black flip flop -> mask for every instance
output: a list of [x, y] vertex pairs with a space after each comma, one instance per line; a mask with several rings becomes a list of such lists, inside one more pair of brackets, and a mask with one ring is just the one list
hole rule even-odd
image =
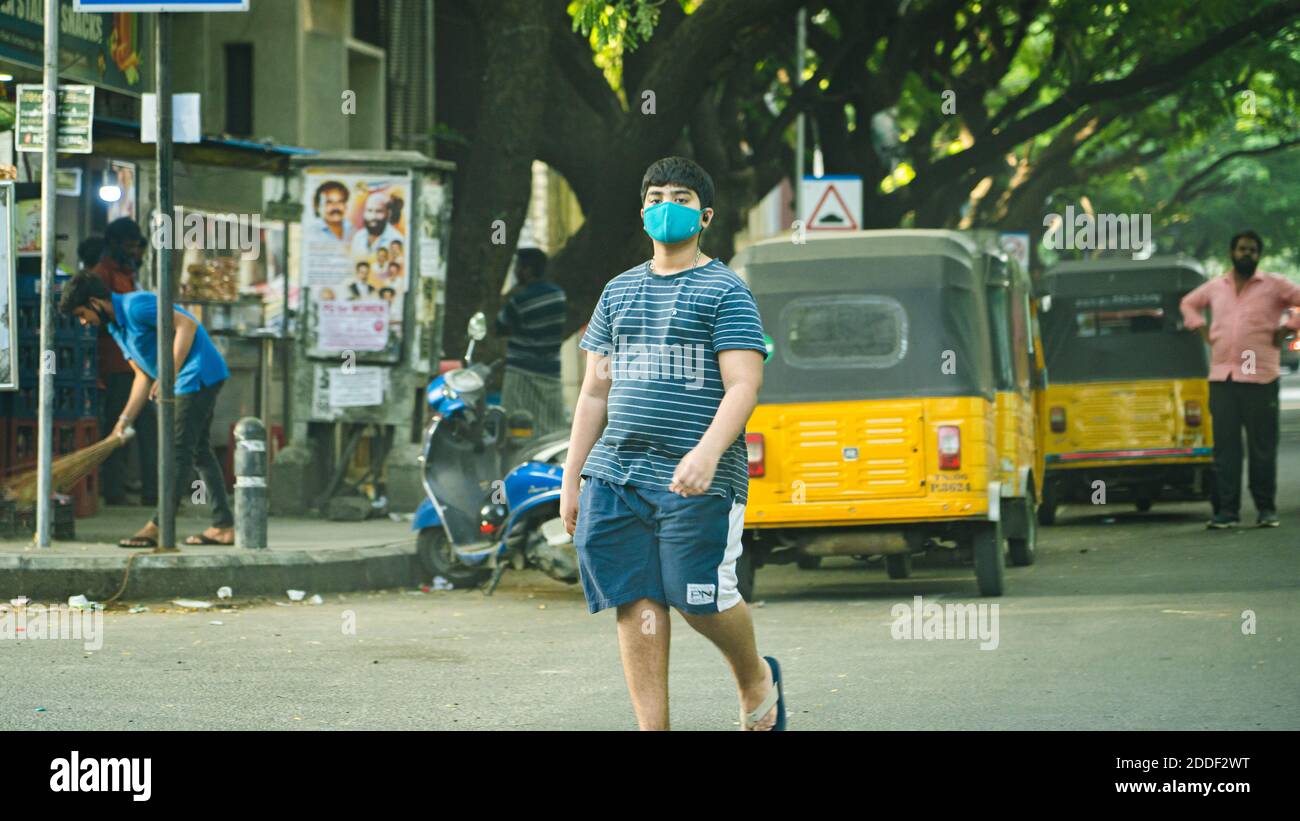
[[156, 538], [145, 536], [133, 536], [119, 540], [117, 547], [129, 549], [137, 549], [156, 548], [158, 544]]
[[763, 660], [770, 665], [773, 681], [772, 689], [762, 703], [754, 710], [746, 715], [742, 710], [741, 717], [742, 729], [747, 730], [757, 725], [775, 705], [777, 712], [776, 720], [771, 731], [786, 731], [786, 713], [780, 666], [775, 658], [766, 655]]

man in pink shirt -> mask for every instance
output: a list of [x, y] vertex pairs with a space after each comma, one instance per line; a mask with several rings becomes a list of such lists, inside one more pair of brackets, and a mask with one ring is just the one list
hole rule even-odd
[[[1279, 274], [1255, 271], [1264, 248], [1261, 238], [1252, 230], [1234, 235], [1230, 244], [1233, 270], [1209, 281], [1186, 295], [1180, 303], [1185, 329], [1198, 330], [1211, 346], [1210, 400], [1219, 501], [1219, 508], [1207, 526], [1212, 529], [1232, 528], [1240, 522], [1242, 448], [1241, 429], [1245, 428], [1249, 467], [1249, 486], [1257, 512], [1257, 525], [1276, 528], [1279, 524], [1275, 502], [1279, 424], [1280, 347], [1288, 329], [1300, 331], [1300, 314], [1294, 314], [1286, 325], [1280, 320], [1285, 309], [1300, 304], [1300, 287]], [[1208, 327], [1202, 311], [1209, 307], [1212, 319]]]

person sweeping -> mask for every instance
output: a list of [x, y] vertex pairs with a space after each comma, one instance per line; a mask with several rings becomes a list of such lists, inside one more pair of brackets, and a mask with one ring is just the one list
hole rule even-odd
[[[209, 432], [218, 395], [231, 373], [203, 326], [187, 311], [175, 306], [173, 357], [177, 365], [174, 390], [176, 405], [174, 419], [175, 456], [173, 516], [183, 496], [189, 493], [192, 473], [196, 466], [212, 510], [212, 526], [185, 541], [186, 545], [234, 544], [233, 514], [227, 498], [221, 467], [209, 444]], [[80, 273], [64, 287], [59, 308], [63, 314], [76, 317], [84, 326], [100, 327], [112, 337], [133, 369], [134, 378], [127, 403], [108, 438], [121, 437], [152, 398], [157, 398], [157, 339], [158, 295], [143, 290], [124, 294], [112, 293], [99, 277]], [[118, 542], [124, 548], [150, 548], [158, 546], [158, 513], [134, 535]]]

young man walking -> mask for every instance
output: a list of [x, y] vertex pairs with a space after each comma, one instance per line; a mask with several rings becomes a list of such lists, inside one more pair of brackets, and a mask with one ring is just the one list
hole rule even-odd
[[[1241, 500], [1242, 431], [1244, 427], [1249, 461], [1249, 486], [1257, 512], [1257, 526], [1277, 527], [1276, 487], [1279, 429], [1280, 346], [1288, 328], [1300, 330], [1300, 315], [1292, 316], [1288, 326], [1281, 325], [1282, 311], [1300, 303], [1300, 287], [1278, 274], [1256, 271], [1263, 249], [1262, 239], [1252, 230], [1235, 235], [1230, 242], [1233, 269], [1201, 285], [1184, 297], [1180, 304], [1185, 329], [1199, 331], [1211, 346], [1210, 401], [1219, 507], [1207, 525], [1211, 530], [1237, 527]], [[1208, 326], [1202, 312], [1209, 307], [1213, 320]]]
[[604, 289], [580, 346], [588, 352], [585, 378], [575, 411], [561, 497], [561, 513], [577, 548], [584, 591], [591, 613], [616, 607], [621, 659], [640, 729], [668, 729], [669, 605], [722, 651], [736, 679], [743, 730], [785, 729], [785, 708], [777, 662], [757, 653], [751, 616], [738, 591], [735, 564], [740, 555], [748, 474], [743, 428], [757, 402], [766, 347], [757, 306], [746, 284], [724, 264], [701, 254], [699, 236], [712, 219], [714, 187], [708, 173], [687, 158], [669, 157], [651, 164], [641, 184], [642, 223], [653, 241], [653, 259], [613, 278]]
[[[174, 308], [175, 416], [172, 434], [175, 438], [174, 506], [191, 493], [192, 470], [197, 467], [212, 510], [212, 527], [186, 540], [187, 545], [214, 544], [233, 545], [233, 514], [227, 499], [221, 468], [209, 443], [209, 432], [219, 391], [230, 374], [226, 364], [205, 330], [186, 310]], [[60, 312], [77, 317], [85, 325], [104, 328], [133, 368], [134, 378], [127, 402], [110, 435], [121, 435], [135, 420], [156, 392], [158, 295], [143, 290], [124, 294], [112, 293], [98, 276], [81, 274], [65, 285], [60, 303]], [[119, 547], [145, 548], [158, 546], [158, 514], [133, 536], [119, 541]]]

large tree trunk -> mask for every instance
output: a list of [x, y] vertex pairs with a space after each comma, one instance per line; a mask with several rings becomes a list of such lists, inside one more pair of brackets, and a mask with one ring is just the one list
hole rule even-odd
[[[491, 321], [498, 310], [503, 277], [510, 264], [524, 220], [531, 189], [531, 169], [542, 124], [546, 88], [552, 82], [549, 62], [550, 34], [545, 5], [534, 0], [476, 0], [448, 12], [455, 25], [438, 44], [447, 47], [450, 56], [439, 63], [452, 69], [452, 76], [439, 87], [439, 99], [453, 115], [452, 128], [472, 136], [469, 144], [449, 153], [458, 164], [454, 188], [454, 212], [448, 254], [448, 284], [443, 345], [448, 356], [461, 356], [467, 344], [466, 327], [470, 315], [482, 309]], [[486, 360], [500, 351], [500, 342], [492, 333], [479, 354]], [[478, 71], [467, 77], [465, 68]]]

